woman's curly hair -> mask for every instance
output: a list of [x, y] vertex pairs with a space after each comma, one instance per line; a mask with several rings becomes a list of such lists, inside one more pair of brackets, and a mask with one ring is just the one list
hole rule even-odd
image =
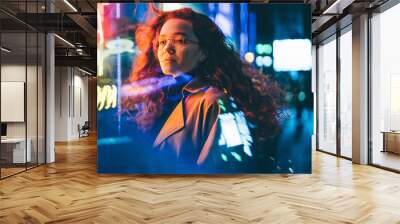
[[[135, 37], [137, 46], [141, 52], [136, 59], [130, 76], [126, 82], [130, 83], [153, 77], [162, 77], [160, 66], [157, 56], [157, 50], [156, 46], [159, 33], [163, 25], [168, 19], [177, 18], [192, 22], [194, 32], [198, 39], [200, 47], [206, 54], [206, 59], [199, 64], [190, 74], [194, 77], [209, 85], [223, 90], [233, 97], [240, 110], [244, 112], [247, 119], [256, 126], [254, 133], [256, 137], [261, 140], [273, 135], [279, 128], [279, 121], [278, 123], [279, 111], [283, 97], [283, 91], [276, 83], [271, 81], [266, 75], [261, 73], [249, 64], [240, 59], [239, 54], [234, 50], [233, 45], [226, 40], [225, 36], [218, 26], [209, 18], [205, 15], [196, 12], [189, 8], [185, 8], [173, 11], [163, 12], [152, 7], [152, 12], [157, 15], [145, 24], [138, 26]], [[164, 93], [160, 90], [158, 91], [136, 97], [125, 97], [123, 100], [123, 107], [127, 110], [132, 110], [139, 101], [145, 106], [133, 117], [142, 129], [147, 130], [152, 127], [156, 119], [161, 116], [163, 103]]]

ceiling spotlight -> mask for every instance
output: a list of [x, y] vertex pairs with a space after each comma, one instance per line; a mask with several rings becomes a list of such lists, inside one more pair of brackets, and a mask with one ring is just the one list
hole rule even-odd
[[322, 12], [323, 15], [327, 15], [331, 14], [336, 15], [334, 14], [338, 15], [343, 13], [343, 9], [347, 8], [350, 5], [355, 1], [353, 0], [338, 0], [334, 1], [329, 1], [334, 3], [331, 4], [331, 5]]
[[78, 12], [78, 10], [69, 2], [67, 1], [69, 0], [64, 0], [64, 1], [73, 11]]
[[53, 35], [68, 45], [74, 48], [75, 48], [75, 45], [74, 45], [70, 42], [60, 36], [56, 34]]
[[78, 67], [78, 71], [79, 70], [84, 73], [90, 76], [93, 74], [85, 70]]
[[2, 47], [0, 48], [2, 52], [3, 51], [7, 53], [10, 53], [12, 51], [6, 48]]

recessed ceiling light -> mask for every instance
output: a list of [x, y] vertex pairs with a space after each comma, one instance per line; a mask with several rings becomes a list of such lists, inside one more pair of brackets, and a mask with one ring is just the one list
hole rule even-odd
[[75, 48], [75, 45], [74, 45], [65, 39], [60, 36], [56, 34], [53, 35], [68, 45], [74, 48]]
[[78, 10], [69, 2], [67, 1], [69, 0], [64, 0], [64, 1], [73, 11], [78, 12]]
[[12, 51], [6, 48], [2, 47], [0, 48], [2, 52], [3, 51], [9, 53]]
[[88, 75], [92, 75], [93, 74], [85, 70], [78, 67], [78, 71], [79, 70], [84, 73]]

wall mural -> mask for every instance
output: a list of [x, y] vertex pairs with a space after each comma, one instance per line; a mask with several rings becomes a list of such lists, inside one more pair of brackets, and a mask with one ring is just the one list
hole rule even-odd
[[311, 173], [311, 136], [313, 132], [313, 96], [311, 90], [311, 10], [308, 5], [298, 4], [196, 3], [98, 3], [98, 87], [97, 111], [98, 125], [98, 173], [185, 174], [253, 173]]

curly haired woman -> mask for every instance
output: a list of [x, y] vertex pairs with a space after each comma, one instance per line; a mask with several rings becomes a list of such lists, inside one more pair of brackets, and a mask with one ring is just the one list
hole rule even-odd
[[218, 117], [221, 113], [221, 102], [226, 102], [233, 99], [238, 108], [243, 112], [247, 120], [257, 127], [253, 132], [257, 140], [262, 140], [272, 135], [278, 130], [277, 109], [281, 91], [277, 86], [269, 81], [266, 76], [260, 73], [242, 60], [227, 41], [224, 35], [217, 25], [205, 15], [196, 12], [188, 8], [183, 8], [175, 11], [163, 12], [153, 9], [157, 15], [152, 19], [138, 28], [136, 32], [136, 42], [140, 51], [133, 66], [133, 71], [127, 81], [127, 85], [151, 79], [174, 80], [175, 85], [164, 86], [144, 93], [125, 97], [123, 105], [128, 110], [138, 110], [134, 118], [138, 126], [145, 131], [155, 130], [156, 134], [153, 146], [158, 150], [167, 154], [173, 159], [168, 166], [173, 166], [178, 169], [200, 169], [204, 166], [213, 166], [215, 161], [212, 155], [216, 147], [220, 130], [218, 123]]

